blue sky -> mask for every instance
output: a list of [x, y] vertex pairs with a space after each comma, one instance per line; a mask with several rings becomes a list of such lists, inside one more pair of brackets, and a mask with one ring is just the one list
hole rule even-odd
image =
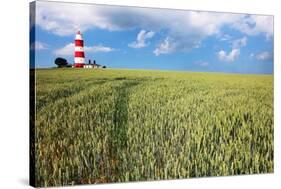
[[86, 61], [95, 59], [99, 64], [114, 68], [145, 69], [172, 70], [208, 72], [244, 73], [257, 74], [273, 74], [273, 20], [272, 16], [190, 11], [128, 7], [50, 2], [36, 1], [36, 14], [35, 31], [35, 40], [31, 47], [35, 52], [35, 67], [53, 67], [55, 57], [65, 57], [69, 63], [73, 63], [75, 33], [79, 30], [83, 33]]

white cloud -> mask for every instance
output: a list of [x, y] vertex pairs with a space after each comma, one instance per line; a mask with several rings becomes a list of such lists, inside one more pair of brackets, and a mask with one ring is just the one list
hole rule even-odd
[[209, 62], [202, 62], [198, 65], [203, 66], [208, 66], [209, 64]]
[[74, 47], [75, 47], [74, 43], [70, 43], [61, 48], [55, 50], [54, 53], [55, 55], [64, 56], [74, 55]]
[[109, 47], [107, 47], [102, 45], [98, 45], [96, 46], [91, 46], [89, 47], [85, 46], [84, 48], [85, 52], [90, 52], [94, 53], [99, 52], [108, 52], [115, 51], [116, 49]]
[[32, 44], [31, 45], [31, 49], [39, 50], [43, 50], [48, 49], [49, 45], [48, 47], [48, 44], [38, 41], [36, 41]]
[[232, 24], [235, 29], [239, 30], [239, 31], [248, 35], [252, 35], [265, 34], [267, 38], [269, 38], [273, 36], [273, 16], [255, 15], [249, 15], [247, 16], [246, 16], [242, 19]]
[[219, 33], [217, 36], [220, 41], [228, 41], [232, 39], [232, 36], [231, 36], [227, 34], [223, 34]]
[[205, 61], [199, 61], [195, 62], [195, 64], [200, 66], [205, 67], [209, 65], [209, 62]]
[[[74, 53], [75, 46], [74, 43], [70, 43], [61, 48], [57, 49], [53, 52], [56, 55], [63, 56], [67, 56], [75, 54]], [[86, 46], [84, 47], [84, 51], [89, 53], [106, 52], [110, 52], [116, 50], [116, 49], [109, 47], [107, 47], [102, 45], [99, 45], [95, 46]]]
[[37, 2], [36, 13], [36, 24], [40, 26], [43, 30], [49, 31], [59, 36], [74, 35], [77, 30], [84, 31], [94, 26], [99, 26], [97, 27], [102, 28], [106, 27], [102, 24], [102, 19], [98, 15], [95, 7], [91, 8], [91, 6], [83, 4], [79, 4], [79, 7], [77, 4], [53, 2]]
[[249, 59], [253, 59], [255, 56], [254, 52], [253, 54], [252, 52], [249, 57], [251, 58]]
[[232, 62], [239, 57], [240, 53], [240, 49], [232, 49], [228, 54], [226, 51], [222, 50], [217, 53], [218, 58], [222, 61], [231, 62]]
[[232, 46], [232, 50], [228, 53], [226, 51], [222, 50], [220, 50], [217, 54], [217, 58], [218, 56], [219, 60], [228, 62], [232, 62], [236, 60], [239, 57], [240, 53], [240, 48], [246, 46], [247, 44], [247, 37], [246, 36], [242, 37], [242, 38], [231, 41]]
[[267, 51], [263, 51], [265, 52], [258, 53], [255, 57], [257, 60], [262, 61], [267, 61], [272, 59], [273, 57], [272, 53], [271, 53]]
[[246, 36], [242, 37], [244, 38], [237, 39], [233, 41], [232, 42], [232, 47], [233, 49], [238, 48], [239, 48], [243, 47], [247, 45], [247, 42], [248, 40]]
[[167, 37], [163, 42], [159, 44], [159, 46], [152, 52], [157, 56], [159, 56], [161, 54], [168, 54], [174, 51], [175, 50], [175, 46], [173, 42], [172, 42], [170, 38]]
[[147, 41], [146, 40], [151, 38], [153, 37], [155, 33], [151, 31], [147, 32], [149, 31], [146, 32], [145, 30], [142, 30], [138, 33], [136, 41], [133, 42], [127, 45], [130, 47], [135, 48], [142, 48], [147, 46], [149, 44], [145, 42]]
[[[163, 43], [162, 47], [157, 47], [154, 51], [157, 55], [171, 53], [177, 51], [187, 51], [193, 48], [198, 48], [202, 42], [206, 37], [220, 34], [222, 27], [227, 26], [237, 30], [248, 35], [255, 35], [262, 34], [269, 38], [273, 35], [273, 16], [263, 16], [257, 15], [253, 16], [249, 16], [245, 14], [218, 13], [212, 12], [186, 11], [141, 8], [131, 7], [123, 7], [99, 5], [77, 4], [53, 2], [42, 2], [37, 2], [36, 13], [36, 24], [44, 30], [48, 31], [57, 35], [63, 36], [68, 35], [74, 35], [78, 29], [82, 32], [93, 28], [97, 28], [112, 31], [119, 31], [142, 28], [144, 31], [164, 32], [164, 35], [160, 36]], [[147, 45], [145, 41], [141, 41], [141, 36], [139, 42], [138, 39], [130, 46], [141, 47]], [[167, 37], [173, 40], [173, 43], [165, 41]], [[164, 49], [168, 45], [170, 50]]]

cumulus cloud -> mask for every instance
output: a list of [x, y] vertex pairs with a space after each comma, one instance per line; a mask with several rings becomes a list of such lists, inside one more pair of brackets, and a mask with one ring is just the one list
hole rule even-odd
[[273, 35], [273, 16], [257, 15], [248, 15], [244, 17], [244, 18], [237, 21], [232, 24], [233, 27], [241, 32], [252, 36], [252, 35], [265, 34], [267, 38], [271, 38]]
[[222, 50], [217, 53], [218, 58], [222, 61], [231, 62], [232, 62], [239, 57], [240, 53], [240, 49], [232, 49], [228, 54], [226, 51]]
[[264, 52], [259, 53], [256, 55], [255, 56], [256, 59], [260, 61], [267, 61], [272, 60], [273, 56], [271, 52], [267, 51], [262, 51]]
[[247, 45], [247, 38], [245, 35], [243, 38], [237, 39], [232, 41], [232, 47], [233, 49], [238, 48], [239, 48], [243, 47]]
[[163, 42], [159, 44], [159, 46], [152, 52], [157, 56], [159, 56], [161, 54], [167, 54], [173, 52], [175, 50], [175, 46], [174, 42], [172, 42], [170, 38], [167, 37]]
[[249, 57], [252, 59], [256, 56], [255, 55], [254, 53], [251, 53]]
[[209, 65], [209, 62], [205, 61], [199, 61], [195, 62], [195, 64], [200, 66], [205, 67]]
[[149, 31], [142, 30], [138, 33], [136, 41], [133, 42], [127, 45], [130, 47], [135, 48], [142, 48], [147, 46], [149, 44], [146, 41], [146, 40], [151, 38], [153, 37], [155, 33], [151, 31], [147, 32]]
[[[73, 35], [78, 29], [83, 32], [90, 29], [95, 28], [113, 31], [121, 31], [141, 28], [145, 31], [153, 31], [157, 33], [165, 31], [164, 35], [160, 36], [162, 41], [158, 47], [152, 52], [156, 55], [171, 53], [175, 51], [187, 51], [193, 48], [200, 47], [201, 43], [206, 37], [220, 34], [222, 26], [227, 26], [237, 30], [248, 35], [254, 35], [263, 34], [268, 38], [273, 35], [273, 16], [258, 16], [260, 15], [251, 16], [243, 14], [219, 13], [210, 12], [190, 11], [165, 10], [161, 9], [151, 9], [131, 7], [124, 7], [97, 5], [77, 4], [53, 2], [37, 2], [36, 13], [36, 24], [43, 29], [60, 36]], [[130, 47], [141, 47], [147, 45], [145, 38], [142, 42], [141, 38], [132, 43]], [[167, 36], [171, 40], [167, 41]]]
[[75, 46], [74, 43], [70, 43], [61, 48], [55, 50], [53, 53], [56, 55], [64, 56], [73, 55]]
[[43, 50], [48, 49], [49, 45], [48, 47], [48, 44], [38, 41], [36, 41], [32, 44], [31, 45], [31, 49], [36, 50]]
[[247, 40], [248, 40], [246, 36], [244, 36], [244, 37], [230, 41], [232, 48], [232, 49], [228, 54], [226, 51], [222, 50], [220, 50], [217, 54], [218, 59], [222, 61], [231, 62], [235, 61], [239, 56], [240, 54], [240, 49], [245, 46], [247, 45]]
[[[55, 55], [66, 56], [73, 55], [75, 47], [74, 43], [68, 43], [70, 44], [66, 44], [64, 47], [57, 49], [53, 52]], [[116, 49], [109, 47], [107, 47], [102, 45], [99, 45], [95, 46], [84, 46], [84, 51], [87, 52], [92, 53], [103, 52], [107, 53], [105, 52], [110, 52], [116, 50]]]
[[219, 33], [217, 36], [217, 38], [221, 41], [228, 41], [232, 39], [232, 36], [231, 36], [227, 34]]
[[104, 46], [102, 45], [99, 45], [95, 46], [91, 46], [89, 47], [85, 46], [85, 48], [84, 46], [85, 52], [92, 52], [94, 53], [99, 52], [111, 52], [116, 50], [116, 49], [109, 47]]

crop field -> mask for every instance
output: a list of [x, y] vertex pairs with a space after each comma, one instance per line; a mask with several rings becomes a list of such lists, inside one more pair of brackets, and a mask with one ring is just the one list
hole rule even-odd
[[107, 69], [73, 69], [40, 69], [36, 71], [36, 117], [35, 136], [36, 186], [47, 186], [136, 181], [231, 175], [245, 174], [272, 173], [274, 169], [273, 156], [273, 75], [250, 75], [207, 73]]

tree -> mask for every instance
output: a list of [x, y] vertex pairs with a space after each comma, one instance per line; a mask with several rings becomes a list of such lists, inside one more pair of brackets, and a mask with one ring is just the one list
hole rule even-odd
[[68, 63], [66, 59], [59, 57], [55, 59], [55, 63], [59, 68], [66, 67], [67, 67]]

